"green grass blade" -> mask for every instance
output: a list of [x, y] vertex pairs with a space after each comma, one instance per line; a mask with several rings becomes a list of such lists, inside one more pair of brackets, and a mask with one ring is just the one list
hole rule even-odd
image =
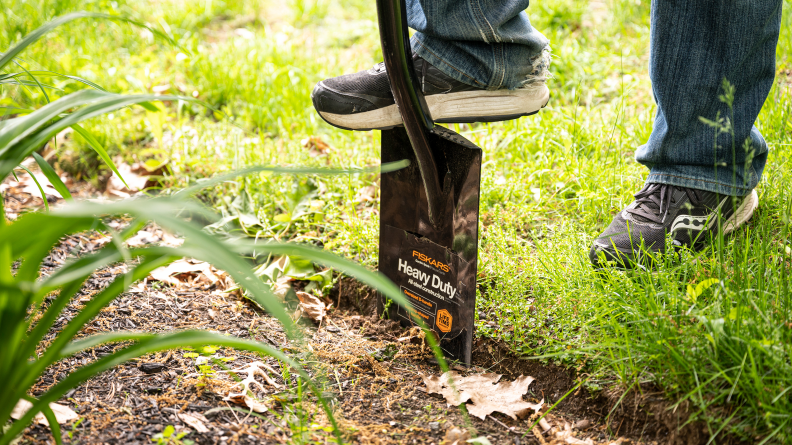
[[44, 191], [42, 187], [35, 177], [35, 176], [30, 170], [25, 167], [21, 165], [18, 166], [23, 169], [27, 172], [38, 188], [40, 192], [42, 200], [43, 200], [46, 210], [49, 211], [49, 207], [45, 192]]
[[11, 379], [22, 383], [18, 386], [25, 388], [32, 384], [35, 379], [46, 367], [51, 365], [58, 360], [59, 350], [71, 341], [84, 325], [94, 318], [103, 308], [124, 291], [134, 282], [144, 278], [152, 271], [181, 257], [177, 255], [170, 256], [166, 255], [153, 254], [140, 260], [140, 264], [128, 272], [115, 278], [111, 283], [100, 292], [94, 295], [84, 308], [71, 319], [55, 338], [47, 349], [33, 365], [27, 375], [14, 374], [18, 379]]
[[30, 113], [34, 111], [33, 109], [22, 108], [9, 106], [2, 106], [0, 109], [0, 117], [6, 116], [12, 114], [25, 114]]
[[100, 157], [105, 163], [114, 172], [127, 188], [130, 188], [110, 158], [106, 151], [98, 141], [86, 130], [78, 124], [73, 124], [71, 127], [87, 141], [92, 148]]
[[57, 445], [62, 445], [62, 442], [60, 426], [54, 413], [48, 404], [42, 406], [41, 411], [47, 420], [49, 424], [53, 437]]
[[307, 167], [280, 167], [262, 166], [252, 167], [236, 171], [231, 173], [219, 175], [209, 179], [201, 180], [196, 184], [188, 187], [179, 191], [172, 196], [176, 197], [183, 197], [191, 195], [203, 189], [238, 177], [261, 172], [269, 172], [279, 174], [311, 174], [334, 175], [370, 173], [385, 173], [395, 171], [409, 166], [410, 162], [408, 159], [375, 166], [362, 168], [344, 169], [338, 169]]
[[95, 83], [86, 79], [76, 76], [69, 75], [47, 70], [36, 70], [32, 71], [29, 71], [29, 74], [36, 76], [50, 76], [67, 79], [73, 80], [95, 89], [98, 90], [107, 92], [107, 90]]
[[47, 178], [56, 190], [60, 193], [62, 198], [68, 201], [73, 200], [73, 199], [68, 189], [51, 166], [44, 158], [34, 151], [32, 155], [39, 166], [42, 172]]
[[5, 153], [21, 141], [49, 124], [51, 120], [55, 119], [72, 108], [79, 107], [99, 100], [107, 97], [109, 93], [105, 93], [94, 90], [82, 90], [63, 97], [56, 101], [48, 104], [25, 116], [9, 121], [0, 131], [0, 156], [5, 157]]
[[37, 77], [33, 75], [25, 68], [15, 60], [14, 59], [14, 63], [26, 72], [28, 76], [32, 79], [39, 88], [45, 98], [47, 103], [51, 102], [51, 101], [44, 88], [40, 82], [38, 81]]
[[11, 80], [6, 80], [0, 81], [0, 85], [5, 84], [10, 84], [23, 86], [28, 87], [38, 87], [42, 89], [46, 96], [45, 90], [47, 89], [59, 91], [64, 91], [59, 88], [52, 85], [39, 83], [41, 82], [27, 80], [23, 79], [14, 78]]
[[[14, 260], [24, 257], [46, 255], [56, 241], [65, 234], [87, 230], [99, 225], [96, 219], [90, 215], [76, 215], [66, 217], [59, 215], [36, 213], [26, 213], [12, 224], [1, 228], [0, 233], [0, 246], [7, 246], [11, 251], [11, 255]], [[29, 236], [30, 232], [34, 227], [36, 231], [36, 236]], [[24, 261], [22, 268], [26, 267]]]

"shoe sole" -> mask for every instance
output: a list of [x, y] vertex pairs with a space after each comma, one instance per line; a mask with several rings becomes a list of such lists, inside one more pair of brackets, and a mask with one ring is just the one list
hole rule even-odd
[[736, 211], [726, 222], [723, 226], [723, 231], [724, 235], [727, 235], [735, 230], [749, 220], [758, 206], [758, 194], [754, 189], [749, 196], [745, 198], [743, 202]]
[[[504, 121], [535, 114], [549, 102], [549, 90], [545, 84], [539, 88], [523, 88], [514, 90], [474, 91], [426, 96], [426, 101], [433, 119], [438, 123], [464, 123]], [[347, 115], [319, 112], [320, 116], [328, 123], [341, 129], [358, 131], [385, 130], [402, 125], [402, 119], [396, 104], [390, 106], [366, 112]]]

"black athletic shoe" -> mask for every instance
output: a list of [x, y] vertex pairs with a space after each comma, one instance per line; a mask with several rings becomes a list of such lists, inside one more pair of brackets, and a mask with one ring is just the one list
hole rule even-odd
[[705, 246], [711, 235], [716, 234], [721, 227], [725, 235], [749, 220], [758, 204], [758, 197], [755, 191], [743, 197], [722, 196], [712, 192], [657, 183], [649, 183], [635, 196], [636, 200], [616, 216], [603, 234], [594, 241], [589, 256], [594, 266], [598, 268], [610, 264], [619, 267], [633, 268], [637, 265], [648, 266], [665, 252], [667, 235], [671, 237], [673, 246], [684, 246], [699, 250]]
[[[413, 56], [414, 65], [432, 117], [436, 122], [455, 123], [501, 121], [533, 114], [546, 105], [549, 99], [549, 91], [545, 83], [547, 75], [547, 63], [537, 65], [535, 81], [515, 90], [488, 90], [467, 85], [449, 77], [418, 56]], [[384, 63], [379, 63], [371, 69], [324, 80], [318, 83], [311, 94], [314, 107], [325, 121], [339, 128], [351, 130], [389, 129], [402, 124], [401, 117], [392, 95]], [[549, 52], [541, 58], [549, 62]]]

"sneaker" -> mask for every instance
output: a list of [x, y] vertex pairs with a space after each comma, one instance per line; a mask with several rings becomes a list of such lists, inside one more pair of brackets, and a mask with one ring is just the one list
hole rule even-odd
[[[413, 59], [415, 70], [434, 122], [450, 123], [492, 122], [512, 119], [537, 113], [549, 101], [549, 90], [545, 84], [546, 64], [538, 66], [536, 80], [518, 89], [489, 90], [468, 85], [449, 77], [420, 57], [414, 54]], [[325, 121], [336, 127], [348, 130], [390, 129], [403, 123], [392, 94], [384, 63], [381, 62], [368, 70], [324, 80], [318, 83], [311, 94], [314, 107]]]
[[712, 192], [657, 183], [649, 183], [635, 196], [636, 200], [616, 216], [603, 234], [594, 241], [589, 256], [592, 263], [596, 268], [615, 263], [617, 267], [631, 268], [637, 266], [647, 266], [665, 253], [667, 236], [671, 237], [672, 244], [677, 247], [685, 246], [697, 250], [702, 249], [710, 238], [722, 228], [724, 234], [728, 234], [750, 219], [758, 204], [758, 196], [755, 190], [743, 197], [723, 196]]

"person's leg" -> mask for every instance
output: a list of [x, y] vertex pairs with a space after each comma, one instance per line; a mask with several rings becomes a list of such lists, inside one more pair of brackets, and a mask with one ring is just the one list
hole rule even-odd
[[529, 0], [466, 0], [408, 0], [408, 24], [416, 31], [412, 40], [412, 48], [418, 55], [449, 76], [459, 81], [476, 87], [494, 90], [506, 88], [513, 89], [533, 81], [543, 81], [549, 61], [549, 43], [546, 37], [533, 28], [525, 11], [529, 4]]
[[[650, 77], [658, 108], [652, 133], [647, 142], [636, 151], [636, 160], [650, 169], [646, 185], [636, 196], [636, 201], [619, 213], [601, 236], [594, 241], [589, 256], [596, 267], [606, 260], [626, 267], [649, 257], [641, 252], [665, 252], [666, 235], [670, 235], [674, 244], [699, 248], [721, 227], [728, 233], [749, 219], [759, 200], [753, 190], [760, 179], [767, 157], [768, 147], [754, 124], [774, 80], [775, 68], [775, 50], [780, 30], [781, 0], [749, 1], [745, 0], [727, 1], [653, 0], [651, 16]], [[711, 122], [720, 119], [733, 130], [725, 132], [712, 127]], [[725, 99], [724, 79], [734, 86], [733, 99]]]
[[[650, 62], [650, 76], [655, 97], [658, 106], [653, 131], [646, 144], [637, 149], [636, 160], [651, 169], [646, 183], [661, 183], [706, 190], [734, 196], [746, 195], [758, 184], [767, 158], [768, 147], [754, 124], [774, 81], [776, 47], [779, 36], [782, 0], [691, 1], [687, 0], [657, 0], [652, 3]], [[701, 117], [713, 121], [719, 116], [730, 121], [735, 134], [719, 132], [700, 120]], [[732, 109], [718, 97], [724, 94], [723, 86], [724, 79], [735, 87]]]
[[[532, 27], [524, 10], [528, 5], [528, 0], [495, 1], [491, 0], [407, 0], [408, 23], [416, 32], [412, 40], [414, 64], [433, 119], [437, 122], [485, 122], [511, 119], [535, 113], [549, 101], [549, 91], [546, 85], [550, 53], [547, 39]], [[401, 124], [401, 117], [393, 99], [384, 65], [380, 63], [372, 69], [320, 81], [311, 94], [314, 106], [324, 120], [337, 127], [355, 130], [386, 129]]]

